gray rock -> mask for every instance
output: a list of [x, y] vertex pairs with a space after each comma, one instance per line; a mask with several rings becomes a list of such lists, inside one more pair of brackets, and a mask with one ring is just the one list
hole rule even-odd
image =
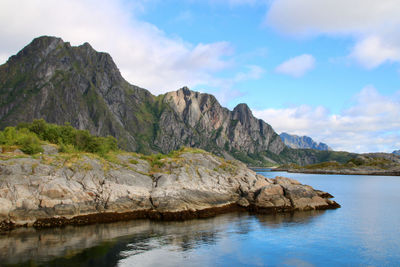
[[49, 145], [42, 145], [43, 150], [43, 154], [49, 155], [50, 154], [56, 154], [58, 153], [58, 149], [55, 145], [51, 145], [47, 144]]
[[[227, 161], [205, 152], [183, 152], [176, 157], [163, 159], [164, 164], [157, 174], [152, 172], [148, 163], [128, 154], [122, 155], [120, 163], [106, 163], [98, 159], [84, 156], [79, 160], [69, 163], [64, 159], [55, 155], [46, 155], [46, 159], [22, 158], [0, 161], [0, 217], [3, 226], [11, 222], [17, 225], [27, 224], [31, 225], [39, 220], [54, 219], [54, 226], [80, 215], [95, 215], [99, 213], [124, 213], [145, 211], [151, 214], [196, 212], [236, 205], [250, 208], [255, 207], [279, 210], [301, 210], [333, 207], [336, 203], [328, 199], [330, 195], [325, 192], [315, 190], [292, 179], [281, 177], [270, 179], [257, 174], [238, 161]], [[80, 219], [74, 221], [80, 224], [91, 222]], [[37, 225], [52, 225], [51, 220]], [[139, 168], [146, 170], [147, 174], [135, 170]], [[53, 163], [46, 165], [43, 160]]]

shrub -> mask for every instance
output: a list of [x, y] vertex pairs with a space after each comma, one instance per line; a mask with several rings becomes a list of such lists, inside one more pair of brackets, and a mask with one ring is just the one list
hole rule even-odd
[[60, 145], [59, 152], [66, 153], [75, 153], [76, 151], [75, 147], [71, 144], [68, 144], [66, 145], [62, 143]]
[[41, 146], [40, 140], [37, 136], [37, 135], [24, 129], [23, 129], [19, 131], [18, 132], [16, 138], [15, 144], [20, 146], [21, 151], [22, 151], [27, 154], [35, 154], [41, 152], [43, 152], [43, 148]]
[[21, 150], [30, 154], [42, 151], [40, 144], [40, 140], [51, 142], [60, 146], [60, 152], [70, 153], [79, 151], [86, 152], [95, 153], [103, 156], [109, 152], [118, 150], [117, 140], [113, 136], [101, 137], [92, 135], [86, 130], [79, 130], [74, 128], [68, 124], [63, 125], [49, 124], [42, 119], [38, 120], [35, 120], [31, 123], [21, 123], [16, 127], [8, 127], [2, 132], [0, 132], [0, 144], [5, 145], [13, 145], [15, 144], [21, 146]]

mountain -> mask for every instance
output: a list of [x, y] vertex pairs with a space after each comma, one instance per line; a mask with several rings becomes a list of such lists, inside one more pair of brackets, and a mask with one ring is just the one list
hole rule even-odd
[[393, 154], [398, 155], [400, 156], [400, 150], [396, 150], [392, 152]]
[[286, 146], [268, 123], [254, 117], [247, 104], [239, 104], [232, 111], [221, 106], [213, 95], [191, 91], [186, 86], [176, 91], [157, 96], [152, 95], [148, 90], [129, 84], [121, 75], [117, 67], [109, 54], [95, 51], [88, 43], [75, 47], [59, 38], [44, 36], [34, 40], [0, 67], [0, 129], [9, 126], [42, 118], [51, 123], [62, 124], [69, 123], [75, 128], [88, 130], [92, 134], [103, 136], [111, 135], [117, 138], [119, 147], [125, 150], [139, 152], [147, 154], [160, 152], [167, 153], [183, 146], [198, 147], [228, 159], [236, 158], [252, 166], [263, 166], [287, 163], [295, 163], [302, 165], [334, 160], [340, 162], [346, 162], [355, 155], [344, 152], [322, 151], [308, 149], [292, 149]]
[[145, 89], [129, 84], [122, 76], [109, 54], [95, 51], [88, 43], [75, 47], [59, 38], [44, 36], [35, 39], [15, 56], [10, 57], [6, 63], [0, 66], [0, 128], [41, 118], [51, 123], [61, 124], [68, 123], [79, 129], [88, 129], [92, 134], [115, 136], [119, 141], [119, 146], [127, 150], [147, 153], [160, 152], [166, 153], [183, 146], [198, 147], [226, 157], [233, 157], [257, 164], [273, 161], [266, 154], [278, 155], [285, 149], [285, 145], [269, 124], [254, 117], [247, 104], [240, 104], [231, 111], [221, 106], [214, 96], [191, 91], [185, 87], [177, 91], [155, 96]]
[[295, 149], [301, 148], [308, 149], [314, 149], [323, 151], [327, 151], [332, 150], [327, 144], [323, 143], [318, 143], [316, 142], [311, 138], [307, 136], [302, 136], [292, 135], [284, 132], [280, 134], [280, 136], [283, 142], [288, 146]]

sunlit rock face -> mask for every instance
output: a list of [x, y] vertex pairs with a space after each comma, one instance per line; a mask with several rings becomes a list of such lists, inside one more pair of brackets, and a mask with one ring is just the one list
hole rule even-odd
[[161, 115], [159, 123], [161, 134], [157, 136], [155, 143], [166, 151], [176, 148], [178, 145], [187, 144], [191, 146], [203, 148], [219, 154], [223, 151], [229, 152], [233, 149], [247, 153], [257, 153], [263, 151], [269, 151], [278, 155], [283, 150], [285, 146], [271, 126], [261, 120], [256, 119], [249, 108], [246, 104], [240, 104], [230, 111], [220, 105], [214, 96], [191, 91], [185, 87], [175, 92], [166, 93], [164, 101], [172, 110], [166, 110]]

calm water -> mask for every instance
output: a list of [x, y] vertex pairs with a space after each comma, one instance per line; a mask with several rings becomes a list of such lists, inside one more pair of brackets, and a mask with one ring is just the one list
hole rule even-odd
[[341, 209], [316, 212], [300, 212], [292, 214], [270, 215], [252, 215], [245, 213], [233, 213], [218, 216], [214, 218], [181, 222], [151, 222], [146, 220], [78, 227], [70, 227], [37, 231], [30, 229], [19, 229], [7, 235], [0, 236], [0, 265], [53, 266], [237, 266], [400, 266], [400, 177], [292, 174], [271, 172], [261, 172], [264, 176], [271, 177], [282, 175], [294, 178], [304, 183], [333, 194], [336, 201], [342, 205]]

